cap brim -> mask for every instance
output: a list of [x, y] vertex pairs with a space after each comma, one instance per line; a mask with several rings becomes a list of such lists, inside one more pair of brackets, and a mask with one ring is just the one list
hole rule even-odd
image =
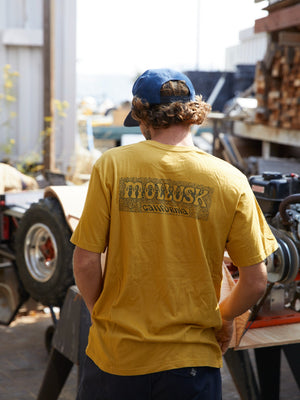
[[125, 119], [123, 123], [125, 127], [135, 127], [139, 126], [139, 122], [132, 117], [131, 110]]

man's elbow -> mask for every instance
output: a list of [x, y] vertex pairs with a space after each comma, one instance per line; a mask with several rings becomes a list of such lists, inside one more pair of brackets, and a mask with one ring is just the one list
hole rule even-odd
[[74, 273], [79, 273], [82, 271], [86, 271], [86, 269], [90, 266], [94, 266], [95, 263], [100, 263], [100, 254], [96, 253], [93, 253], [76, 246], [74, 250], [73, 257], [73, 269]]
[[253, 297], [258, 299], [264, 295], [267, 285], [267, 271], [266, 266], [263, 262], [258, 264], [241, 269], [240, 270], [240, 278], [242, 286], [251, 293]]
[[260, 276], [256, 278], [256, 284], [258, 293], [262, 296], [264, 294], [267, 287], [268, 280], [266, 264], [263, 262], [259, 264], [260, 266]]
[[99, 263], [100, 261], [101, 253], [93, 252], [76, 246], [74, 250], [73, 257], [73, 261], [77, 264], [84, 265], [92, 263]]
[[256, 292], [258, 298], [262, 297], [264, 294], [266, 290], [267, 286], [267, 274], [266, 276], [261, 278], [260, 280], [256, 281], [254, 285], [253, 285]]
[[82, 257], [82, 253], [81, 249], [76, 246], [73, 253], [73, 270], [81, 269], [79, 268], [82, 267], [84, 261], [85, 261], [84, 257]]

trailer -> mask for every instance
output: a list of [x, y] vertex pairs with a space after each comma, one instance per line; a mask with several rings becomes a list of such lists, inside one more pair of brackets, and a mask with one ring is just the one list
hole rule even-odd
[[0, 323], [9, 325], [22, 305], [29, 297], [51, 308], [56, 307], [61, 307], [69, 287], [74, 284], [72, 265], [73, 246], [70, 242], [70, 237], [81, 213], [87, 189], [87, 185], [77, 186], [66, 186], [52, 186], [42, 190], [29, 191], [1, 194], [0, 199], [0, 256], [1, 290], [0, 294], [2, 298], [0, 312]]

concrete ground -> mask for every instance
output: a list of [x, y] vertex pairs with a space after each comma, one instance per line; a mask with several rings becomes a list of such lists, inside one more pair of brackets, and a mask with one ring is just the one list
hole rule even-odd
[[[19, 315], [15, 321], [8, 327], [0, 325], [0, 400], [33, 400], [37, 398], [47, 365], [48, 355], [45, 345], [45, 334], [46, 330], [52, 323], [51, 317], [42, 311], [35, 311], [28, 315]], [[281, 388], [280, 400], [300, 400], [300, 395], [299, 390], [291, 374], [284, 357], [282, 357]], [[74, 400], [76, 396], [77, 378], [77, 366], [73, 366], [72, 370], [60, 395], [58, 400]], [[223, 385], [223, 400], [239, 400], [240, 397], [233, 383], [225, 363], [222, 371]]]
[[[48, 355], [45, 344], [45, 334], [47, 327], [53, 324], [50, 316], [42, 312], [35, 312], [30, 315], [24, 316], [20, 316], [8, 327], [0, 326], [0, 400], [31, 400], [36, 399], [40, 388], [47, 365]], [[77, 377], [77, 366], [74, 366], [59, 398], [61, 400], [74, 400], [76, 395]]]

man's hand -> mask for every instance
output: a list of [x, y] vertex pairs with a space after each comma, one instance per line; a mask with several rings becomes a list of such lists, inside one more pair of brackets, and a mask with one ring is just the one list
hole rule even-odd
[[234, 318], [242, 314], [255, 304], [264, 293], [267, 283], [267, 273], [265, 264], [262, 262], [251, 266], [239, 268], [239, 279], [237, 283], [231, 291], [229, 295], [222, 300], [219, 305], [222, 319], [222, 328], [218, 331], [216, 331], [216, 337], [223, 354], [226, 352], [229, 346], [233, 331], [234, 323], [233, 325]]
[[234, 327], [233, 329], [234, 320], [228, 321], [227, 321], [223, 319], [222, 322], [222, 327], [220, 330], [216, 331], [216, 338], [220, 346], [222, 353], [222, 355], [224, 355], [228, 349], [233, 333]]

